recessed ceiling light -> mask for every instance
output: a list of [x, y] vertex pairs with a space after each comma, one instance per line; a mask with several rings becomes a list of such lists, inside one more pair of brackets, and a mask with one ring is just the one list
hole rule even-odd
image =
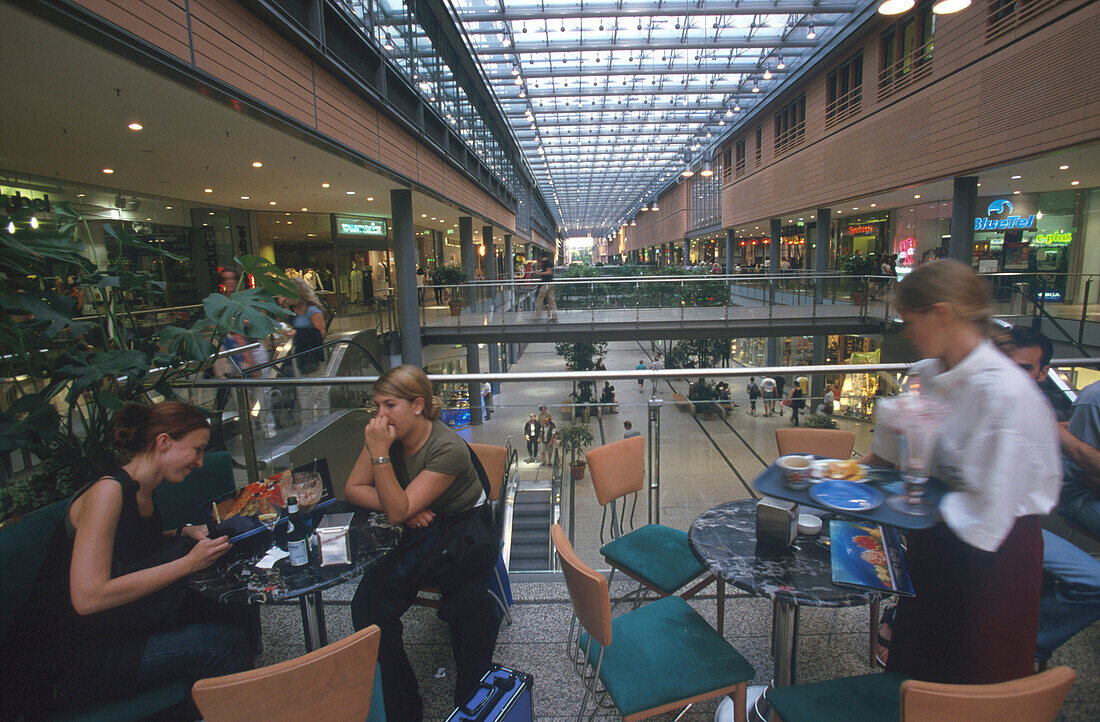
[[142, 124], [136, 122], [132, 122], [127, 126], [130, 130], [135, 131], [141, 131], [143, 128]]
[[1022, 178], [1022, 176], [1020, 175], [1013, 175], [1009, 178], [1012, 180], [1017, 180]]
[[1021, 193], [1021, 191], [1020, 190], [1016, 190], [1012, 192], [1014, 193], [1012, 194], [1016, 195], [1020, 195]]
[[427, 215], [422, 213], [421, 216], [422, 218], [426, 218], [427, 216]]
[[870, 207], [873, 207], [871, 208], [877, 207], [877, 203], [872, 203], [871, 202]]
[[263, 163], [259, 161], [255, 161], [252, 163], [252, 167], [257, 168], [263, 167]]
[[365, 198], [368, 202], [373, 201], [375, 200], [373, 196], [369, 196]]
[[1073, 180], [1075, 181], [1071, 181], [1071, 185], [1076, 186], [1080, 184], [1080, 181], [1078, 180]]
[[204, 193], [212, 193], [214, 189], [210, 188], [204, 188]]
[[309, 232], [308, 237], [316, 237], [316, 234], [312, 233], [310, 233]]
[[302, 207], [301, 210], [303, 212], [309, 211], [307, 207]]
[[209, 212], [208, 214], [209, 216], [213, 216], [214, 214], [214, 212]]
[[920, 199], [922, 195], [918, 194], [913, 195], [914, 199]]
[[239, 197], [242, 200], [249, 200], [250, 198], [250, 196], [244, 195]]
[[174, 208], [171, 206], [165, 206], [166, 210], [171, 210]]
[[322, 183], [321, 186], [322, 188], [326, 188], [326, 189], [330, 187], [330, 184], [328, 183]]
[[1060, 166], [1059, 165], [1059, 170], [1067, 170], [1069, 169], [1069, 165], [1064, 164]]
[[110, 168], [105, 168], [101, 171], [105, 174], [113, 174], [114, 170]]
[[82, 193], [78, 193], [77, 192], [76, 197], [85, 197], [86, 194]]
[[270, 200], [269, 205], [273, 206], [277, 205], [277, 202], [275, 201], [271, 201]]

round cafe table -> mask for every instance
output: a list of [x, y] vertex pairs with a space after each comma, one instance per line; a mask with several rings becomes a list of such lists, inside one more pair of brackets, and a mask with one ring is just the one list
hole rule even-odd
[[727, 503], [710, 509], [699, 516], [689, 528], [689, 544], [718, 580], [718, 632], [724, 633], [725, 582], [754, 596], [768, 597], [773, 600], [773, 685], [786, 686], [794, 682], [796, 671], [796, 650], [800, 606], [835, 607], [863, 605], [879, 598], [875, 593], [833, 586], [827, 522], [816, 537], [799, 535], [791, 546], [783, 549], [758, 544], [756, 538], [756, 499], [745, 499]]
[[268, 603], [299, 599], [306, 650], [311, 651], [326, 646], [327, 640], [321, 591], [354, 578], [379, 562], [396, 547], [401, 535], [401, 528], [387, 523], [383, 513], [363, 510], [342, 502], [337, 502], [323, 509], [323, 513], [355, 512], [349, 530], [351, 563], [322, 567], [315, 558], [303, 567], [292, 567], [285, 557], [268, 569], [260, 569], [255, 566], [265, 554], [267, 545], [248, 545], [249, 552], [234, 554], [233, 549], [214, 565], [190, 576], [189, 585], [203, 595], [223, 602]]

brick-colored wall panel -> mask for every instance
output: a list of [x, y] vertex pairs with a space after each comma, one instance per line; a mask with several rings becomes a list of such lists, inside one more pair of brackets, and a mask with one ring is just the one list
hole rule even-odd
[[145, 0], [141, 2], [129, 2], [125, 0], [77, 0], [77, 4], [137, 36], [188, 62], [190, 58], [187, 27], [187, 17], [183, 0]]

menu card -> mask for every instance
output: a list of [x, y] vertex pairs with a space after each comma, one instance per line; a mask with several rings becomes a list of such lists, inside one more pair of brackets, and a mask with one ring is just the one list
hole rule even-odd
[[889, 594], [912, 596], [916, 595], [907, 568], [899, 534], [896, 529], [872, 524], [837, 520], [832, 520], [829, 524], [833, 584], [854, 587]]

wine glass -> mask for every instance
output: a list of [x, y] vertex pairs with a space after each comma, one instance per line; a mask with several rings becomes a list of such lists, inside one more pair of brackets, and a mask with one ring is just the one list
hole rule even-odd
[[298, 502], [299, 510], [304, 514], [309, 514], [319, 502], [323, 494], [323, 484], [321, 474], [316, 471], [294, 472], [292, 486]]
[[927, 428], [911, 429], [902, 436], [900, 470], [904, 487], [903, 493], [887, 501], [894, 511], [911, 515], [924, 515], [933, 511], [924, 498], [924, 492], [928, 479], [928, 460], [932, 440]]
[[267, 553], [277, 550], [277, 546], [275, 542], [274, 530], [280, 517], [280, 508], [270, 500], [260, 496], [257, 500], [257, 518], [260, 522], [271, 534], [271, 545]]

